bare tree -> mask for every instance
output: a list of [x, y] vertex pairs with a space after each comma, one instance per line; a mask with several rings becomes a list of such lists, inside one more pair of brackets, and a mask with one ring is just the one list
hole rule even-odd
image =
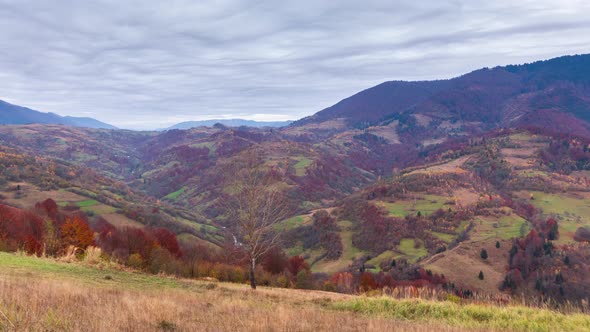
[[276, 225], [289, 216], [290, 209], [282, 188], [281, 183], [274, 178], [268, 168], [259, 161], [259, 155], [250, 151], [245, 156], [243, 160], [233, 163], [226, 173], [231, 194], [223, 203], [228, 214], [228, 220], [232, 226], [235, 245], [240, 247], [249, 261], [250, 282], [252, 289], [256, 289], [255, 269], [258, 262], [269, 250], [278, 245], [280, 234], [277, 230]]

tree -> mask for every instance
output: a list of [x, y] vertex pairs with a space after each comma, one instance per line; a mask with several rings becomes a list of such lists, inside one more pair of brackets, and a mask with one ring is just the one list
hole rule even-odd
[[500, 248], [500, 242], [498, 241], [496, 241], [496, 245], [495, 243], [496, 248]]
[[234, 232], [235, 243], [246, 255], [249, 262], [250, 274], [250, 282], [252, 289], [256, 289], [255, 270], [257, 262], [269, 251], [278, 244], [280, 235], [275, 226], [289, 216], [289, 206], [274, 173], [268, 171], [267, 167], [261, 162], [262, 158], [255, 152], [248, 151], [244, 158], [235, 162], [227, 169], [225, 173], [228, 184], [234, 194], [223, 201], [228, 215], [228, 219], [232, 224], [230, 228]]
[[480, 271], [478, 277], [480, 280], [484, 280], [484, 275], [483, 271]]
[[66, 220], [60, 229], [61, 233], [62, 243], [65, 245], [72, 245], [78, 248], [85, 249], [89, 246], [94, 244], [94, 232], [90, 228], [86, 222], [79, 216], [75, 216], [67, 219]]
[[488, 258], [488, 254], [486, 250], [487, 249], [482, 249], [480, 253], [481, 258], [485, 260]]

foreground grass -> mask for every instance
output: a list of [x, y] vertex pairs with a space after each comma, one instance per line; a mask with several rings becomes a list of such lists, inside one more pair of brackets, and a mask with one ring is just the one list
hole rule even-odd
[[590, 316], [583, 314], [563, 314], [543, 309], [514, 306], [499, 307], [497, 306], [476, 304], [462, 305], [450, 302], [437, 302], [421, 300], [395, 300], [387, 297], [377, 298], [366, 298], [358, 297], [350, 300], [334, 303], [333, 307], [340, 310], [361, 313], [371, 316], [392, 318], [400, 320], [421, 321], [433, 321], [466, 328], [485, 328], [502, 330], [529, 331], [590, 331]]
[[250, 291], [247, 285], [180, 279], [121, 271], [107, 265], [101, 269], [76, 263], [68, 264], [45, 259], [0, 253], [0, 331], [277, 331], [357, 331], [361, 330], [402, 331], [437, 331], [494, 330], [504, 329], [530, 331], [590, 330], [590, 317], [582, 315], [564, 315], [545, 310], [516, 307], [504, 308], [480, 305], [460, 305], [449, 302], [431, 302], [423, 300], [394, 300], [390, 298], [370, 298], [323, 292], [260, 287], [257, 291]]

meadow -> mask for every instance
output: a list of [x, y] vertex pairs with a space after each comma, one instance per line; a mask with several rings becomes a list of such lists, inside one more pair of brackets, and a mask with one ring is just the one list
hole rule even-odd
[[4, 253], [0, 253], [0, 331], [262, 331], [347, 331], [370, 330], [395, 331], [462, 331], [473, 330], [558, 331], [590, 331], [590, 316], [576, 313], [565, 314], [543, 309], [536, 309], [519, 306], [497, 306], [482, 304], [461, 304], [459, 298], [450, 298], [446, 302], [424, 299], [397, 299], [379, 294], [357, 296], [309, 290], [282, 289], [262, 287], [255, 291], [250, 290], [247, 285], [216, 282], [212, 280], [192, 280], [150, 275], [127, 270], [106, 262], [88, 264], [77, 262], [60, 262], [50, 259]]

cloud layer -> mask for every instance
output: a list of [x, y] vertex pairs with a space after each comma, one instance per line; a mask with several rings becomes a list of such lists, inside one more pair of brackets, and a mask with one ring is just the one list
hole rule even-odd
[[590, 4], [586, 1], [386, 1], [313, 1], [303, 0], [290, 2], [233, 0], [211, 1], [24, 1], [0, 0], [0, 99], [43, 111], [51, 111], [62, 115], [89, 116], [121, 127], [138, 129], [164, 127], [181, 121], [217, 118], [245, 118], [259, 120], [296, 119], [316, 112], [358, 91], [388, 80], [418, 80], [448, 78], [482, 67], [527, 62], [561, 55], [590, 52]]

